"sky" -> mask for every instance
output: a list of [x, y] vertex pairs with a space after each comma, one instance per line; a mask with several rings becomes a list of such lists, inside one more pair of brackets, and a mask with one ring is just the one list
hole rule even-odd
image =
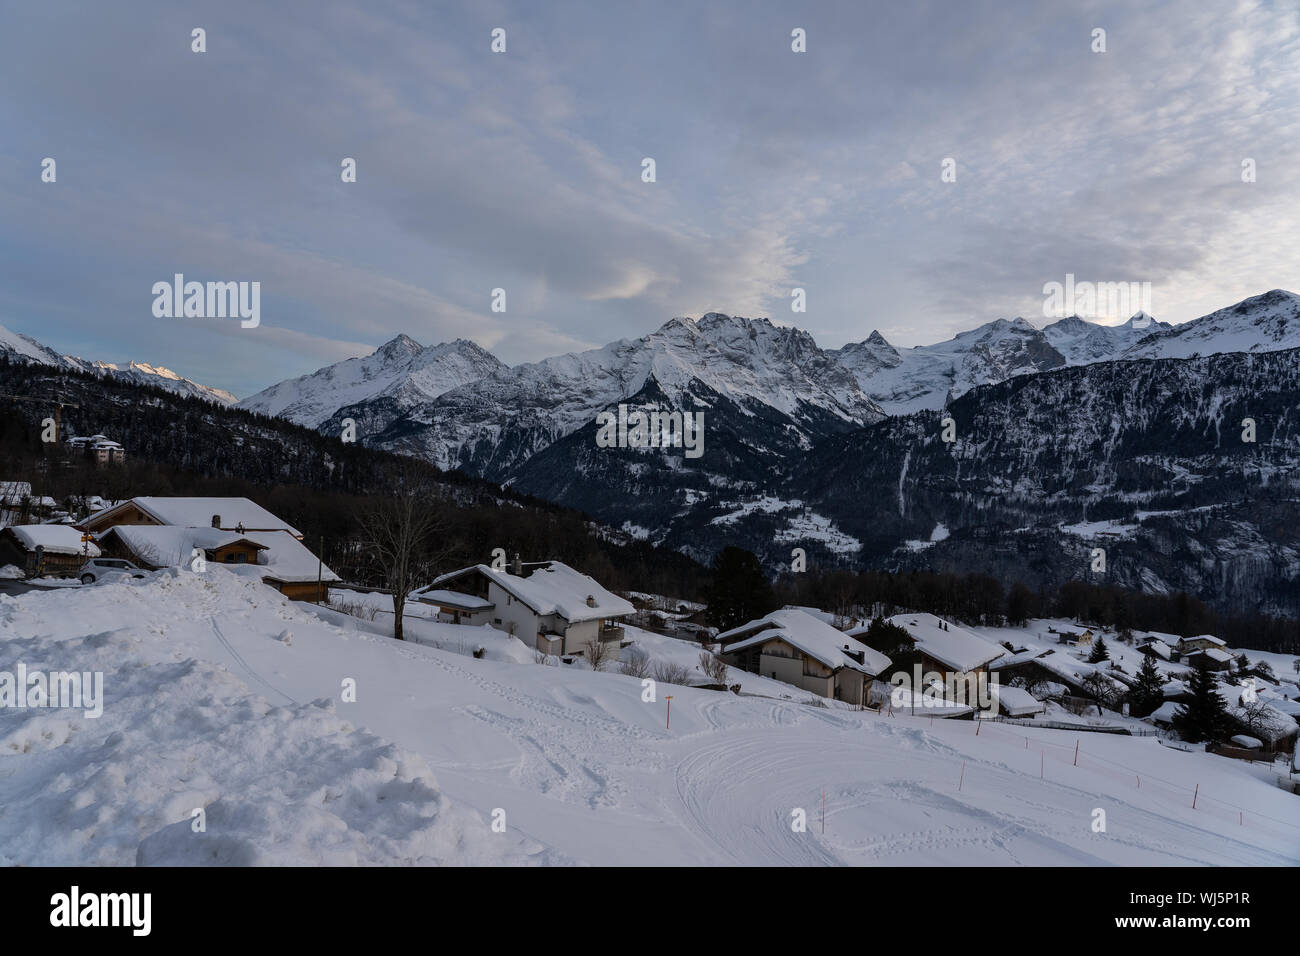
[[[927, 344], [999, 317], [1042, 318], [1047, 282], [1149, 282], [1154, 316], [1179, 323], [1273, 288], [1300, 289], [1300, 3], [1229, 0], [1124, 3], [1024, 0], [605, 2], [198, 2], [0, 2], [0, 324], [85, 359], [150, 362], [243, 396], [407, 334], [423, 344], [470, 338], [512, 365], [646, 334], [674, 317], [716, 311], [801, 326], [825, 348], [863, 339], [875, 328], [897, 346]], [[193, 281], [260, 281], [260, 325], [244, 329], [236, 319], [154, 317], [152, 285], [178, 273]], [[342, 182], [342, 159], [356, 160], [356, 182]], [[805, 289], [806, 312], [791, 311], [793, 288]], [[206, 31], [206, 53], [191, 50], [193, 29]], [[56, 181], [42, 182], [44, 158], [56, 160]], [[493, 289], [505, 289], [505, 312], [492, 312]], [[643, 182], [643, 159], [655, 160], [655, 182]], [[491, 50], [496, 28], [505, 30], [505, 53]], [[793, 30], [804, 30], [806, 51], [793, 51]], [[1254, 160], [1254, 182], [1242, 182], [1244, 160]]]

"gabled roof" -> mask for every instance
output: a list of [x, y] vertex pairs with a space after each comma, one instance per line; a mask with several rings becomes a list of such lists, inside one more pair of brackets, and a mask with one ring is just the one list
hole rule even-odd
[[1006, 655], [1005, 649], [958, 626], [942, 620], [933, 614], [897, 614], [889, 619], [890, 623], [903, 627], [915, 641], [918, 650], [946, 666], [962, 672], [969, 672]]
[[1181, 638], [1179, 644], [1200, 641], [1207, 641], [1213, 644], [1221, 647], [1226, 646], [1226, 641], [1210, 634], [1205, 634], [1189, 637]]
[[1184, 656], [1184, 662], [1191, 662], [1197, 657], [1202, 655], [1211, 660], [1221, 663], [1229, 662], [1233, 660], [1232, 655], [1224, 651], [1217, 648], [1209, 648], [1192, 651]]
[[189, 563], [193, 549], [212, 550], [242, 542], [258, 550], [265, 550], [267, 546], [237, 533], [208, 527], [191, 528], [162, 525], [116, 525], [99, 535], [101, 542], [114, 536], [141, 561], [158, 567], [181, 566]]
[[[833, 670], [846, 667], [874, 677], [889, 667], [891, 662], [887, 656], [867, 646], [852, 640], [823, 621], [800, 609], [786, 608], [717, 635], [717, 641], [723, 645], [722, 652], [728, 654], [773, 640], [782, 640]], [[864, 655], [861, 664], [851, 653]]]
[[1148, 651], [1165, 661], [1171, 660], [1171, 648], [1165, 643], [1158, 639], [1153, 638], [1140, 645], [1139, 649], [1144, 652]]
[[76, 555], [85, 553], [88, 557], [100, 557], [101, 551], [93, 542], [83, 542], [81, 532], [69, 525], [61, 524], [35, 524], [33, 525], [16, 525], [3, 529], [12, 533], [25, 550], [33, 552], [38, 545], [47, 553]]
[[286, 583], [314, 583], [319, 578], [324, 582], [336, 582], [342, 579], [327, 566], [292, 533], [285, 531], [258, 531], [245, 533], [244, 537], [264, 546], [266, 550], [259, 553], [256, 568], [265, 572], [262, 577]]
[[79, 524], [83, 527], [99, 524], [132, 506], [152, 518], [159, 524], [186, 527], [210, 527], [214, 515], [220, 516], [220, 528], [231, 531], [242, 524], [246, 531], [286, 531], [300, 539], [302, 533], [246, 497], [167, 497], [141, 496], [130, 499], [91, 515]]
[[[479, 574], [509, 593], [539, 616], [555, 614], [571, 623], [633, 614], [635, 610], [631, 603], [607, 590], [592, 578], [558, 561], [548, 561], [525, 566], [526, 575], [519, 576], [481, 564], [451, 572], [438, 577], [430, 585], [415, 592], [422, 600], [426, 594], [467, 575]], [[589, 597], [593, 599], [594, 606], [587, 603]]]
[[990, 688], [1001, 708], [1010, 716], [1021, 716], [1035, 714], [1045, 711], [1046, 707], [1043, 703], [1035, 698], [1026, 690], [1022, 688], [999, 684], [990, 684]]

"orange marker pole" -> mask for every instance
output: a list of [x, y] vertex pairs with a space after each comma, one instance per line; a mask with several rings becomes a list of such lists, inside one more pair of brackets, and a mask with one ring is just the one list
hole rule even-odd
[[664, 697], [667, 702], [667, 710], [666, 729], [668, 729], [670, 725], [671, 709], [671, 703], [672, 695]]

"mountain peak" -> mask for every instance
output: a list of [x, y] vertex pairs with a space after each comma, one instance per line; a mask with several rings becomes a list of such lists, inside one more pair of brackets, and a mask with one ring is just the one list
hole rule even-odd
[[868, 344], [879, 346], [888, 346], [892, 347], [878, 330], [873, 330], [865, 341]]
[[404, 333], [401, 333], [379, 347], [374, 353], [387, 361], [401, 358], [416, 354], [423, 350], [422, 346], [412, 338]]

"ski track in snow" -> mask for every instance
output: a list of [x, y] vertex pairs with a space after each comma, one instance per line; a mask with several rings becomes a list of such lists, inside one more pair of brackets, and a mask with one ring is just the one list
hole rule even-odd
[[[816, 707], [799, 701], [659, 685], [657, 702], [642, 702], [640, 681], [619, 674], [483, 660], [384, 637], [375, 625], [298, 605], [216, 568], [206, 575], [0, 600], [0, 647], [30, 661], [56, 661], [64, 645], [88, 661], [124, 660], [106, 682], [110, 701], [132, 672], [168, 674], [230, 663], [220, 678], [234, 694], [241, 683], [289, 704], [240, 703], [241, 735], [258, 732], [262, 710], [295, 729], [307, 718], [346, 735], [341, 719], [421, 759], [447, 782], [451, 803], [438, 844], [418, 836], [419, 818], [391, 846], [410, 858], [456, 859], [452, 834], [461, 827], [481, 861], [493, 859], [495, 845], [535, 862], [774, 865], [1293, 865], [1300, 860], [1300, 832], [1275, 823], [1237, 830], [1234, 821], [1182, 806], [1176, 792], [1142, 789], [1059, 759], [1061, 733], [1039, 729], [1008, 741], [994, 725], [977, 741], [973, 724]], [[186, 729], [164, 708], [153, 716], [158, 728], [121, 723], [132, 747], [157, 736], [166, 746], [114, 760], [126, 768], [152, 759], [149, 787], [136, 786], [129, 804], [98, 803], [99, 827], [115, 826], [116, 853], [131, 854], [132, 840], [150, 839], [147, 858], [193, 861], [180, 822], [158, 839], [113, 815], [157, 801], [149, 826], [176, 820], [186, 807], [207, 804], [251, 773], [270, 779], [282, 771], [276, 763], [243, 767], [235, 754], [196, 785], [196, 769], [175, 762], [187, 749]], [[9, 714], [6, 754], [0, 762], [0, 857], [27, 863], [26, 848], [42, 845], [40, 827], [60, 825], [41, 812], [39, 780], [26, 771], [21, 792], [5, 789], [15, 772], [39, 760], [70, 774], [77, 760], [100, 761], [101, 727], [74, 714]], [[1199, 780], [1208, 795], [1287, 820], [1291, 799], [1234, 762], [1164, 750], [1152, 741], [1085, 736], [1085, 755], [1144, 768], [1181, 786]], [[311, 853], [291, 837], [299, 811], [337, 830], [329, 799], [319, 808], [280, 803], [255, 816], [244, 802], [224, 826], [248, 826], [231, 844], [236, 859], [283, 859], [277, 853]], [[300, 700], [337, 699], [340, 676], [356, 676], [361, 704], [338, 704], [339, 722]], [[380, 852], [386, 844], [364, 841], [367, 819], [354, 817], [334, 858]], [[509, 808], [510, 833], [525, 844], [494, 843], [483, 822], [498, 807]], [[364, 771], [379, 782], [405, 756], [379, 749]], [[1110, 833], [1090, 832], [1093, 808], [1106, 809]], [[1025, 740], [1050, 748], [1043, 781], [1038, 751], [1015, 743]], [[411, 783], [413, 797], [434, 808], [435, 792]], [[257, 848], [273, 833], [284, 848], [263, 856]], [[807, 832], [791, 829], [793, 809], [806, 811]], [[208, 705], [204, 726], [219, 728], [221, 712]], [[24, 822], [24, 832], [5, 833], [5, 815]], [[664, 727], [667, 694], [674, 695], [671, 728]], [[322, 765], [311, 772], [328, 783], [333, 770]], [[322, 784], [311, 782], [293, 793], [318, 792]], [[293, 644], [276, 639], [289, 625]], [[285, 760], [283, 747], [262, 760]]]

